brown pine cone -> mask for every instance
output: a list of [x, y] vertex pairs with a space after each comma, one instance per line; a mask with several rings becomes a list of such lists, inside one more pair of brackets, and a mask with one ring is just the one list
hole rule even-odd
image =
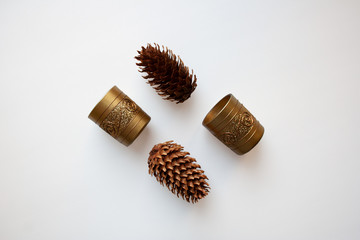
[[148, 79], [148, 82], [157, 92], [161, 96], [166, 100], [174, 101], [177, 103], [181, 103], [188, 99], [197, 86], [196, 82], [197, 80], [196, 75], [193, 74], [193, 70], [189, 74], [189, 69], [178, 56], [174, 55], [172, 51], [167, 48], [162, 47], [162, 51], [158, 44], [154, 44], [154, 47], [149, 43], [146, 48], [142, 47], [141, 51], [138, 51], [139, 55], [134, 58], [141, 62], [136, 63], [140, 68], [139, 72], [145, 72], [148, 74], [143, 78]]
[[182, 146], [177, 144], [172, 141], [158, 144], [154, 146], [150, 153], [148, 160], [149, 171], [150, 175], [154, 175], [159, 182], [163, 185], [165, 184], [170, 191], [178, 196], [180, 195], [186, 201], [194, 203], [203, 198], [208, 194], [210, 188], [208, 183], [206, 182], [207, 176], [203, 174], [205, 172], [200, 169], [200, 165], [196, 163], [196, 159], [188, 156], [189, 152], [184, 152]]

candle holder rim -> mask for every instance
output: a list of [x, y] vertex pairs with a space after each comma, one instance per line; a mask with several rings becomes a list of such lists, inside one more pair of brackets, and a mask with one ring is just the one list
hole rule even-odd
[[118, 87], [115, 84], [111, 89], [107, 91], [107, 92], [98, 103], [97, 103], [88, 116], [88, 118], [94, 120], [92, 121], [97, 122], [101, 116], [108, 106], [102, 106], [104, 102], [108, 101], [107, 100], [110, 96], [114, 98], [115, 100], [116, 96], [115, 96], [111, 93], [114, 92], [120, 91]]
[[229, 104], [233, 96], [231, 93], [229, 93], [220, 100], [215, 105], [207, 114], [203, 120], [202, 124], [205, 126], [209, 125], [209, 124], [217, 118], [226, 108]]

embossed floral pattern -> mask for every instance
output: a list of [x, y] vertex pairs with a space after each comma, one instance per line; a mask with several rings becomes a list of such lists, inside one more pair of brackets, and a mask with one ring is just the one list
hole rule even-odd
[[131, 112], [135, 112], [137, 110], [137, 106], [134, 102], [129, 99], [125, 98], [127, 99], [122, 100], [124, 101], [124, 105], [127, 110]]
[[223, 143], [230, 147], [234, 145], [239, 141], [244, 138], [247, 133], [252, 129], [254, 122], [254, 118], [251, 114], [247, 112], [242, 112], [244, 113], [237, 114], [233, 119], [222, 131], [222, 133], [220, 139]]
[[225, 144], [230, 145], [234, 144], [236, 141], [236, 135], [230, 132], [226, 132], [222, 134], [222, 140]]
[[118, 103], [115, 107], [108, 115], [105, 119], [100, 125], [100, 127], [108, 133], [114, 138], [118, 138], [122, 132], [134, 117], [138, 111], [138, 107], [133, 101], [126, 97], [123, 100]]
[[244, 112], [241, 116], [240, 120], [242, 124], [248, 127], [252, 126], [254, 121], [253, 117], [247, 112]]

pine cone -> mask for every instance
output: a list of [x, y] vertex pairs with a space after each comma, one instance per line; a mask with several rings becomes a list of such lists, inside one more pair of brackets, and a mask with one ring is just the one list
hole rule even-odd
[[208, 194], [210, 186], [206, 181], [207, 177], [203, 173], [205, 172], [200, 169], [200, 165], [196, 163], [196, 160], [188, 155], [189, 153], [183, 151], [183, 147], [171, 141], [167, 142], [155, 145], [151, 151], [148, 159], [149, 173], [155, 176], [158, 181], [163, 185], [165, 184], [170, 191], [178, 196], [180, 195], [186, 201], [194, 203], [203, 198]]
[[142, 47], [141, 51], [138, 51], [139, 55], [134, 58], [141, 62], [136, 63], [140, 68], [139, 72], [146, 72], [148, 75], [143, 77], [148, 80], [148, 82], [157, 92], [161, 96], [166, 100], [174, 101], [177, 103], [181, 103], [188, 99], [197, 86], [196, 82], [197, 80], [196, 75], [193, 74], [193, 70], [189, 74], [189, 69], [178, 56], [174, 55], [172, 51], [167, 48], [162, 47], [162, 51], [157, 43], [154, 47], [149, 43], [146, 48]]

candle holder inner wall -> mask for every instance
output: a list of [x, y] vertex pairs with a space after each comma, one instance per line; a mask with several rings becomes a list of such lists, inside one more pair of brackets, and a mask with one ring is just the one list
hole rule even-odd
[[259, 122], [232, 94], [228, 94], [215, 105], [205, 117], [202, 124], [216, 137], [227, 146], [236, 153], [240, 155], [244, 154], [251, 150], [260, 140], [264, 133], [264, 127]]
[[129, 146], [140, 134], [149, 122], [151, 118], [140, 107], [118, 88], [115, 86], [108, 91], [108, 92], [98, 104], [94, 108], [91, 112], [88, 117], [114, 138], [126, 146]]

